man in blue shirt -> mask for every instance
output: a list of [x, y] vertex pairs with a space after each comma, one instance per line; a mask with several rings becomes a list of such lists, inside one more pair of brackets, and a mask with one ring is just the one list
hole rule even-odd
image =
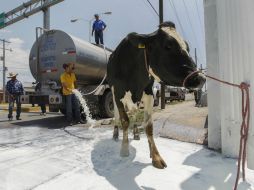
[[99, 15], [97, 14], [94, 15], [95, 19], [95, 20], [93, 24], [92, 31], [92, 37], [94, 32], [95, 32], [95, 40], [96, 44], [99, 44], [100, 41], [100, 44], [104, 44], [103, 39], [103, 31], [105, 30], [106, 26], [106, 25], [103, 21], [99, 19]]
[[24, 91], [22, 83], [16, 79], [16, 77], [18, 74], [13, 73], [9, 73], [9, 76], [6, 78], [10, 78], [12, 79], [8, 81], [6, 87], [6, 89], [9, 95], [9, 112], [8, 116], [9, 120], [12, 120], [13, 116], [12, 116], [14, 104], [16, 102], [17, 107], [16, 112], [16, 119], [18, 120], [22, 120], [20, 119], [21, 107], [20, 97], [24, 92]]

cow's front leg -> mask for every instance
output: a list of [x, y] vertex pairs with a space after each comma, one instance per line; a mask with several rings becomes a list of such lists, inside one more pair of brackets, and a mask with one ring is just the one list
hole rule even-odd
[[123, 131], [123, 137], [121, 149], [120, 154], [120, 156], [125, 157], [129, 156], [129, 146], [128, 135], [129, 119], [125, 110], [124, 107], [123, 103], [118, 99], [116, 99], [116, 103], [119, 111], [120, 120], [122, 125]]
[[150, 152], [150, 157], [152, 158], [152, 162], [153, 166], [157, 168], [162, 169], [168, 166], [166, 164], [165, 162], [160, 155], [155, 144], [153, 136], [153, 125], [150, 121], [146, 127], [146, 132], [149, 144]]
[[153, 132], [152, 115], [153, 101], [153, 97], [152, 95], [148, 95], [144, 93], [143, 97], [144, 107], [144, 126], [148, 140], [150, 152], [150, 156], [152, 159], [152, 163], [154, 167], [161, 169], [162, 169], [168, 166], [166, 164], [165, 162], [160, 155], [155, 144], [153, 136]]

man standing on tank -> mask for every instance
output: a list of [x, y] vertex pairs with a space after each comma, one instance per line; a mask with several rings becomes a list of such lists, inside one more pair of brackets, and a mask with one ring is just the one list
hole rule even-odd
[[73, 71], [74, 69], [74, 65], [73, 63], [69, 63], [67, 64], [63, 64], [63, 67], [65, 71], [61, 76], [60, 79], [62, 84], [63, 90], [62, 90], [65, 101], [66, 107], [66, 116], [70, 126], [74, 125], [73, 124], [73, 112], [74, 110], [74, 115], [77, 123], [79, 124], [80, 122], [80, 108], [79, 103], [73, 92], [73, 90], [77, 88], [76, 79], [76, 77]]
[[102, 44], [102, 45], [104, 44], [103, 39], [103, 31], [105, 30], [106, 26], [106, 25], [103, 21], [99, 19], [99, 15], [97, 14], [94, 15], [95, 19], [95, 20], [93, 24], [92, 31], [92, 37], [94, 32], [95, 32], [95, 41], [97, 45]]

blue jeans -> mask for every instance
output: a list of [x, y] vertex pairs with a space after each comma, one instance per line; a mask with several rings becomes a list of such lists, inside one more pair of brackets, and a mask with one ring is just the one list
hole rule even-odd
[[67, 120], [68, 122], [72, 122], [73, 120], [73, 113], [74, 111], [74, 116], [77, 122], [81, 121], [80, 120], [80, 106], [78, 101], [74, 94], [70, 94], [72, 95], [65, 95], [64, 98], [65, 96], [66, 110], [66, 114]]
[[39, 104], [39, 105], [41, 108], [41, 113], [46, 113], [46, 105], [44, 104]]
[[13, 95], [11, 96], [13, 97], [9, 96], [9, 101], [8, 99], [9, 103], [9, 111], [8, 118], [12, 118], [13, 116], [12, 117], [14, 104], [16, 102], [17, 107], [16, 112], [16, 118], [19, 118], [20, 117], [21, 109], [20, 95]]
[[102, 44], [104, 44], [103, 39], [103, 31], [101, 30], [97, 31], [95, 31], [95, 40], [96, 44], [99, 44], [99, 40], [101, 45]]

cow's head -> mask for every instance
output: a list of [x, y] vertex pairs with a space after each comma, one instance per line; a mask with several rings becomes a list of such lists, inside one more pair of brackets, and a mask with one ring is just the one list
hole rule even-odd
[[[155, 78], [159, 79], [164, 82], [168, 85], [177, 86], [182, 86], [184, 79], [191, 73], [197, 70], [197, 68], [189, 54], [189, 49], [188, 45], [176, 31], [174, 23], [170, 22], [165, 22], [160, 25], [158, 30], [152, 34], [146, 35], [137, 35], [136, 37], [130, 38], [131, 43], [135, 44], [139, 43], [144, 44], [147, 52], [148, 61], [150, 72]], [[205, 77], [200, 72], [188, 78], [188, 79], [185, 83], [185, 88], [198, 88], [202, 87], [205, 81]]]

